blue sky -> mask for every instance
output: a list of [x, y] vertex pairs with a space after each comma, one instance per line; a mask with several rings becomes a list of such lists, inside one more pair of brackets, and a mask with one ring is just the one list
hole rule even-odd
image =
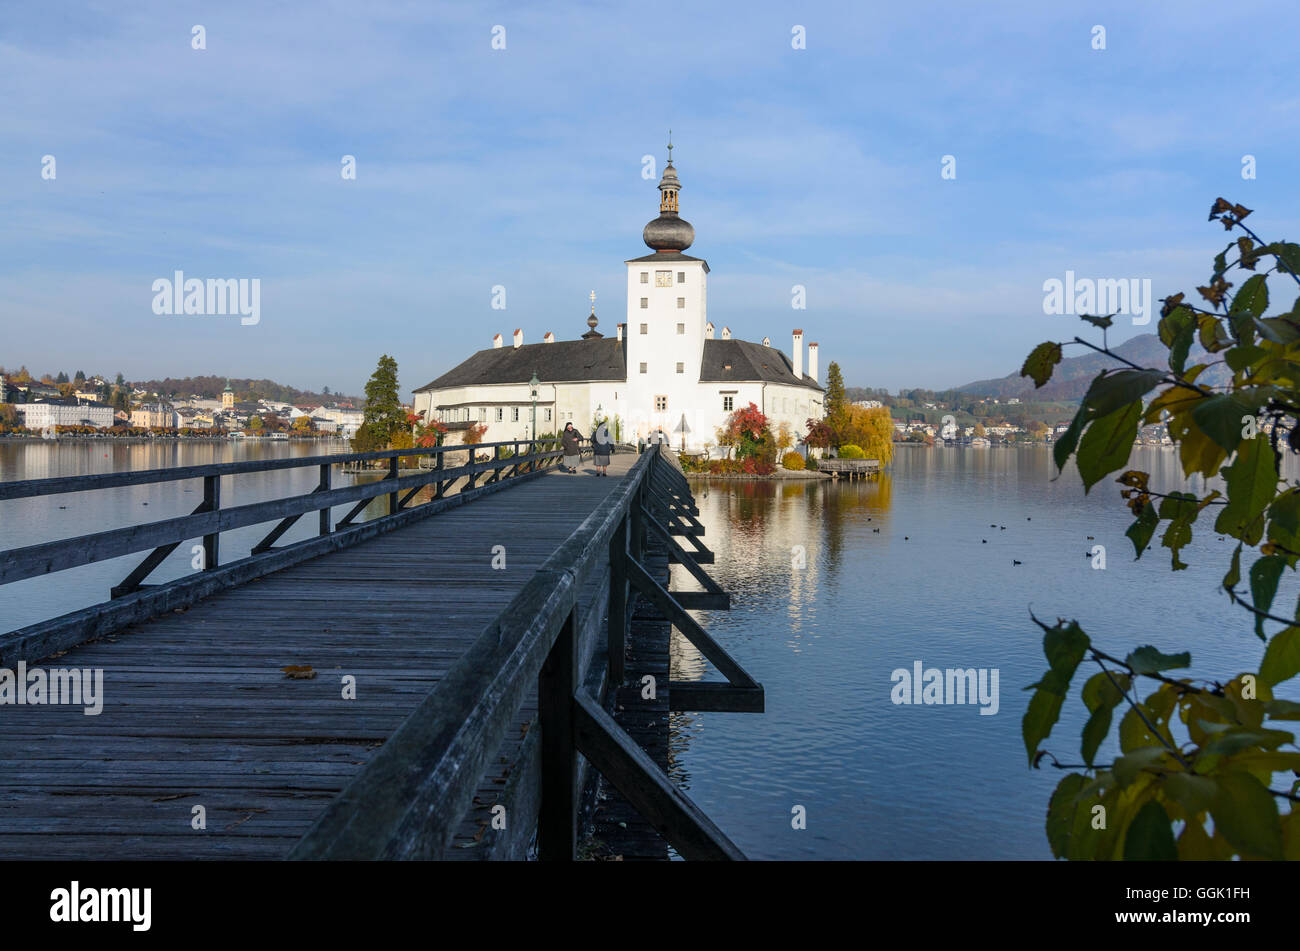
[[[1079, 333], [1078, 319], [1043, 315], [1043, 281], [1053, 277], [1151, 278], [1156, 297], [1203, 283], [1224, 232], [1204, 219], [1218, 194], [1258, 210], [1250, 221], [1266, 238], [1300, 238], [1296, 193], [1300, 95], [1293, 58], [1300, 17], [1288, 3], [1221, 3], [585, 4], [245, 3], [42, 4], [0, 12], [0, 365], [149, 377], [213, 373], [359, 392], [381, 352], [395, 355], [406, 392], [519, 326], [528, 342], [583, 333], [592, 288], [604, 332], [624, 318], [625, 260], [645, 253], [640, 230], [657, 212], [655, 182], [642, 179], [642, 155], [661, 156], [671, 126], [684, 215], [697, 229], [692, 253], [710, 261], [709, 317], [738, 336], [789, 346], [791, 328], [801, 327], [853, 385], [943, 387], [1012, 371], [1038, 341]], [[190, 277], [260, 278], [262, 321], [154, 315], [151, 283], [181, 268]], [[793, 284], [807, 287], [807, 310], [791, 310]], [[357, 180], [340, 177], [342, 155], [356, 156]], [[942, 156], [956, 157], [956, 180], [940, 179]], [[506, 287], [507, 310], [491, 309], [492, 286]], [[191, 49], [192, 25], [204, 25], [207, 49]], [[1241, 179], [1244, 154], [1255, 155], [1257, 179]], [[42, 180], [41, 160], [55, 155], [57, 179]], [[807, 49], [791, 49], [794, 25], [806, 27]], [[1093, 51], [1091, 29], [1106, 27], [1106, 50]], [[506, 49], [491, 49], [493, 26], [505, 26]]]

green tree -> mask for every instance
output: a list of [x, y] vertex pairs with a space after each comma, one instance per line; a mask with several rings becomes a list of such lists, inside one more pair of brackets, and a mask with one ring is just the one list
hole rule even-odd
[[827, 423], [834, 432], [838, 432], [838, 428], [843, 423], [845, 410], [849, 404], [846, 397], [844, 384], [841, 370], [837, 362], [831, 362], [827, 370], [827, 381], [825, 394], [825, 415]]
[[[1078, 343], [1122, 363], [1095, 376], [1073, 420], [1053, 449], [1058, 469], [1074, 458], [1086, 492], [1119, 469], [1120, 495], [1135, 518], [1127, 533], [1140, 559], [1164, 523], [1159, 542], [1177, 572], [1199, 519], [1214, 517], [1212, 532], [1236, 540], [1221, 586], [1263, 645], [1262, 658], [1240, 641], [1239, 656], [1217, 679], [1179, 677], [1176, 672], [1191, 666], [1191, 653], [1140, 645], [1124, 656], [1102, 650], [1076, 621], [1039, 622], [1049, 668], [1036, 687], [1021, 725], [1029, 764], [1037, 768], [1045, 758], [1067, 773], [1050, 799], [1045, 826], [1054, 855], [1074, 859], [1300, 859], [1300, 811], [1296, 808], [1300, 759], [1288, 721], [1300, 720], [1300, 702], [1275, 698], [1274, 688], [1300, 674], [1300, 612], [1273, 607], [1281, 577], [1300, 561], [1300, 480], [1282, 478], [1282, 455], [1300, 450], [1300, 301], [1289, 310], [1268, 317], [1267, 275], [1300, 282], [1300, 244], [1264, 241], [1242, 222], [1251, 210], [1219, 198], [1209, 217], [1241, 235], [1215, 257], [1209, 280], [1197, 289], [1208, 308], [1186, 301], [1183, 292], [1164, 299], [1157, 332], [1168, 353], [1166, 367], [1145, 368], [1116, 356], [1105, 339], [1113, 315], [1082, 318], [1102, 331], [1101, 346], [1082, 340], [1042, 343], [1028, 356], [1021, 372], [1040, 387], [1050, 379], [1065, 346]], [[1166, 422], [1186, 481], [1180, 486], [1154, 486], [1149, 472], [1126, 468], [1140, 424]], [[1056, 723], [1081, 663], [1099, 668], [1078, 691], [1089, 716], [1082, 732], [1080, 764], [1063, 763], [1042, 746]], [[1099, 763], [1097, 755], [1119, 709], [1118, 757]], [[1212, 385], [1203, 377], [1209, 365], [1221, 363], [1232, 372], [1226, 383]], [[1193, 341], [1209, 354], [1191, 363]], [[1209, 489], [1204, 480], [1222, 477], [1222, 488]], [[1166, 642], [1177, 632], [1158, 632]]]
[[398, 393], [397, 362], [386, 354], [379, 359], [376, 369], [365, 386], [365, 398], [364, 423], [370, 427], [374, 438], [381, 439], [385, 446], [396, 433], [407, 431], [406, 413], [402, 409]]

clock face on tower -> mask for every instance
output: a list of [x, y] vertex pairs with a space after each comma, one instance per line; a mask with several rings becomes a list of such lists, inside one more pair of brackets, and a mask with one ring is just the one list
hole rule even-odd
[[668, 270], [659, 270], [655, 272], [655, 287], [672, 287], [672, 272]]

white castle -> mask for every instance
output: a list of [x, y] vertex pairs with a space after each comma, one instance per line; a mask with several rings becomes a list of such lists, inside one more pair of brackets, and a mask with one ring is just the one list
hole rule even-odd
[[559, 431], [568, 421], [589, 437], [593, 419], [606, 419], [624, 442], [634, 442], [662, 430], [673, 446], [698, 451], [716, 442], [716, 431], [733, 411], [753, 402], [769, 419], [774, 434], [784, 422], [798, 443], [807, 430], [807, 421], [824, 417], [824, 392], [818, 381], [818, 343], [809, 343], [805, 371], [802, 329], [793, 330], [791, 356], [771, 346], [768, 337], [761, 344], [733, 338], [727, 326], [718, 334], [707, 316], [707, 261], [684, 254], [694, 241], [694, 227], [679, 216], [678, 195], [681, 187], [668, 144], [669, 158], [658, 186], [661, 195], [659, 216], [645, 226], [642, 237], [652, 253], [627, 261], [627, 316], [612, 339], [598, 332], [593, 293], [587, 331], [578, 340], [558, 341], [548, 332], [541, 343], [524, 345], [522, 330], [515, 329], [510, 347], [496, 334], [493, 344], [414, 392], [414, 411], [428, 421], [487, 425], [484, 442], [524, 439], [531, 436], [535, 406], [537, 434]]

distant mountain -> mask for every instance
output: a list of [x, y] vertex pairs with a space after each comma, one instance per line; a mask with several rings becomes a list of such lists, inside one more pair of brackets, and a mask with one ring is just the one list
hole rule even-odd
[[[1055, 369], [1049, 383], [1036, 390], [1031, 379], [1019, 375], [1019, 368], [1002, 378], [972, 382], [956, 388], [960, 392], [978, 396], [1031, 398], [1036, 401], [1057, 401], [1082, 399], [1093, 379], [1101, 370], [1118, 368], [1123, 365], [1103, 354], [1090, 351], [1078, 345], [1065, 347], [1066, 353], [1083, 351], [1081, 355], [1065, 357]], [[1162, 368], [1167, 367], [1168, 351], [1155, 334], [1142, 334], [1113, 347], [1113, 352], [1143, 367]], [[1215, 385], [1224, 383], [1231, 372], [1221, 365], [1207, 369], [1199, 381]], [[1206, 351], [1194, 344], [1188, 359], [1188, 366], [1193, 365]]]

